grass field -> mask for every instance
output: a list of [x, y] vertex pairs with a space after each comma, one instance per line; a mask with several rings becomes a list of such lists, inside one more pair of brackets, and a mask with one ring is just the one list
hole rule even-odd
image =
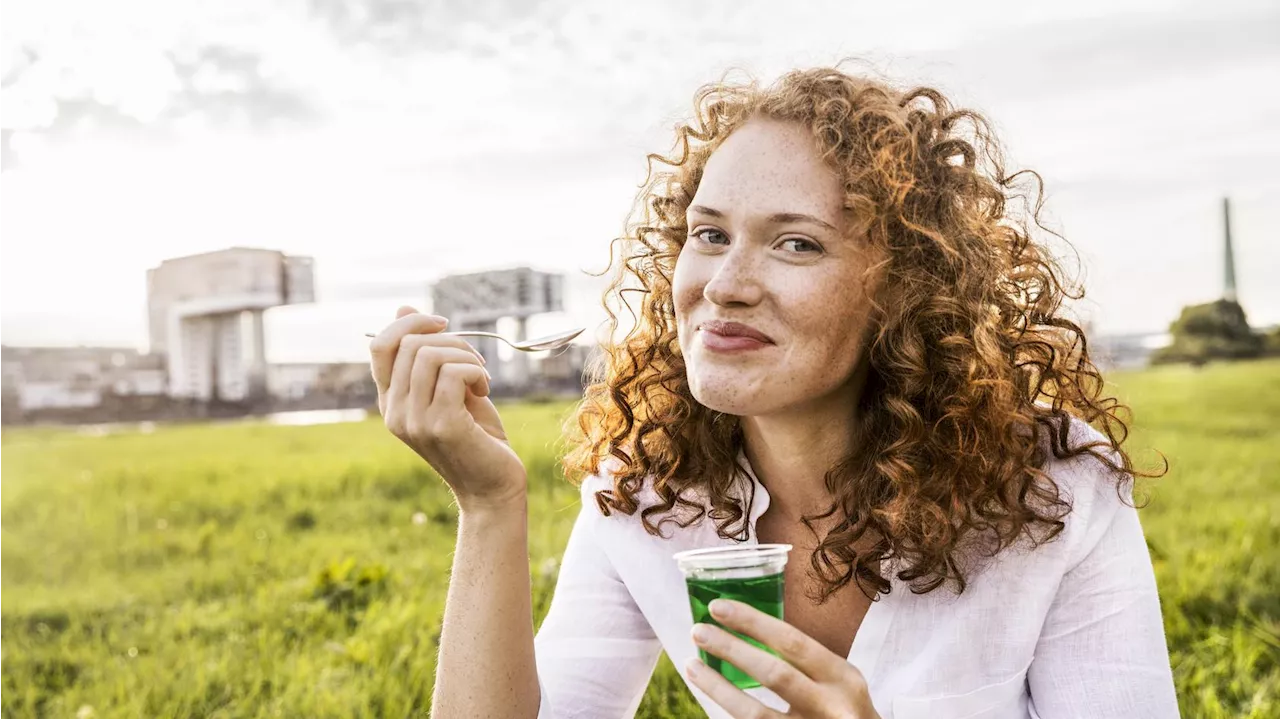
[[[373, 420], [356, 424], [294, 428], [251, 424], [159, 428], [154, 432], [91, 437], [64, 430], [6, 431], [2, 443], [3, 715], [7, 717], [425, 717], [456, 519], [446, 488]], [[1118, 391], [1138, 413], [1133, 448], [1161, 448], [1172, 463], [1171, 475], [1151, 486], [1143, 516], [1157, 569], [1183, 717], [1280, 717], [1280, 361], [1193, 369], [1173, 367], [1114, 377]], [[555, 583], [557, 560], [577, 510], [577, 493], [556, 470], [558, 427], [565, 405], [504, 407], [505, 422], [531, 472], [531, 560], [536, 612], [541, 618]], [[667, 717], [699, 715], [675, 673], [663, 660], [639, 716]]]

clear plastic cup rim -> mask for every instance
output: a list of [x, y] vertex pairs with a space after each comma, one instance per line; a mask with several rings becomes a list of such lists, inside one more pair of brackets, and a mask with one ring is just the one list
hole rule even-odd
[[786, 556], [793, 547], [789, 544], [759, 544], [754, 545], [706, 548], [682, 551], [672, 555], [682, 570], [704, 570], [743, 569], [785, 562]]

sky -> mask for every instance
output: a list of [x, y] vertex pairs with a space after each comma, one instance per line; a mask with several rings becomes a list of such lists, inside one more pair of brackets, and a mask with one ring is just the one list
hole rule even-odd
[[[1216, 299], [1222, 291], [1221, 197], [1230, 196], [1240, 299], [1255, 326], [1280, 323], [1280, 218], [1280, 82], [1280, 6], [1273, 2], [966, 2], [697, 3], [435, 2], [422, 15], [388, 16], [389, 0], [122, 1], [10, 0], [3, 11], [3, 123], [17, 159], [0, 172], [0, 330], [4, 343], [146, 345], [145, 271], [166, 258], [242, 244], [315, 257], [318, 303], [273, 309], [267, 315], [269, 361], [363, 360], [368, 348], [363, 332], [380, 330], [401, 303], [423, 304], [431, 280], [450, 273], [525, 265], [569, 273], [568, 311], [532, 320], [530, 332], [599, 324], [601, 281], [583, 273], [603, 269], [644, 173], [644, 154], [669, 148], [672, 125], [686, 115], [695, 88], [735, 67], [767, 81], [784, 70], [857, 58], [858, 65], [903, 83], [926, 82], [993, 119], [1012, 166], [1034, 168], [1046, 179], [1048, 220], [1074, 246], [1087, 295], [1077, 311], [1103, 333], [1162, 331], [1184, 305]], [[39, 61], [18, 76], [24, 49], [38, 49]]]

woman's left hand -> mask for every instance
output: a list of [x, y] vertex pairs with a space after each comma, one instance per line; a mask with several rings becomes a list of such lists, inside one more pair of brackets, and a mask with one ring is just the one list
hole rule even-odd
[[696, 624], [693, 631], [694, 643], [709, 653], [728, 661], [788, 702], [790, 710], [785, 714], [767, 707], [695, 658], [686, 665], [685, 671], [691, 682], [708, 695], [736, 719], [762, 719], [766, 717], [803, 717], [807, 719], [841, 718], [846, 719], [880, 719], [871, 701], [867, 685], [860, 671], [847, 661], [795, 627], [743, 603], [717, 598], [709, 607], [714, 618], [724, 626], [756, 640], [778, 652], [776, 657], [711, 624]]

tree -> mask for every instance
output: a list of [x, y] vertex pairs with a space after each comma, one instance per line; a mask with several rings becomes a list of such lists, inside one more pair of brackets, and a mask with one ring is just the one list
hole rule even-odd
[[1154, 353], [1152, 363], [1189, 362], [1197, 365], [1216, 359], [1236, 360], [1262, 356], [1265, 342], [1263, 336], [1254, 332], [1249, 326], [1244, 310], [1237, 301], [1222, 299], [1214, 302], [1184, 307], [1179, 318], [1170, 325], [1171, 344]]
[[1280, 356], [1280, 326], [1276, 326], [1266, 337], [1266, 354], [1273, 356]]

